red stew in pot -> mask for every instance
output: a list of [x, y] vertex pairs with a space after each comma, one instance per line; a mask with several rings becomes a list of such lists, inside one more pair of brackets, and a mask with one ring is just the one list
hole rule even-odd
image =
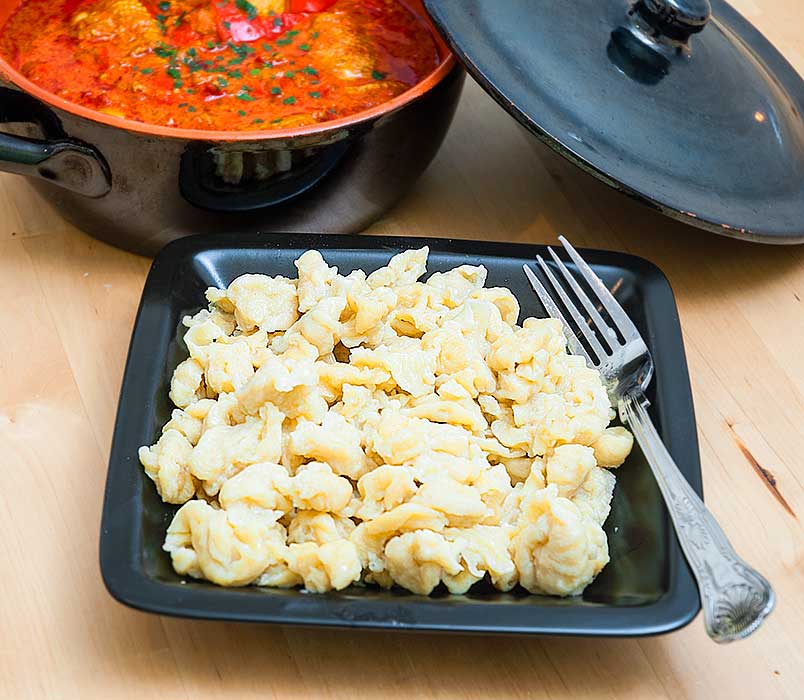
[[386, 102], [412, 87], [435, 69], [441, 60], [429, 27], [400, 0], [24, 0], [0, 31], [0, 53], [21, 73], [41, 87], [68, 100], [100, 112], [157, 125], [210, 130], [253, 130], [298, 127], [348, 116]]

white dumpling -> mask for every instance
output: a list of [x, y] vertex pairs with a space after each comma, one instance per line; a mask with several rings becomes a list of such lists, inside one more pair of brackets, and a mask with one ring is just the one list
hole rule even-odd
[[605, 534], [599, 524], [588, 517], [572, 501], [559, 496], [556, 485], [549, 486], [524, 498], [518, 530], [513, 539], [512, 548], [520, 584], [530, 592], [562, 596], [579, 595], [609, 561], [608, 546]]
[[362, 567], [355, 545], [350, 540], [340, 539], [320, 545], [312, 542], [289, 545], [286, 557], [289, 569], [302, 578], [305, 589], [313, 593], [322, 593], [332, 590], [342, 590], [360, 578]]
[[603, 433], [592, 445], [597, 463], [600, 467], [614, 468], [620, 466], [629, 455], [633, 447], [634, 440], [633, 436], [626, 428], [619, 426], [606, 428]]
[[448, 541], [442, 534], [426, 530], [418, 530], [400, 535], [391, 539], [385, 547], [385, 557], [388, 574], [396, 584], [414, 593], [421, 595], [429, 595], [442, 580], [445, 575], [458, 575], [461, 571], [458, 546]]
[[292, 498], [294, 507], [303, 510], [313, 510], [322, 512], [341, 513], [352, 501], [353, 489], [348, 479], [336, 475], [328, 464], [317, 462], [310, 462], [299, 467], [291, 480], [289, 493]]
[[552, 454], [545, 459], [546, 466], [545, 470], [546, 482], [557, 486], [559, 495], [568, 498], [573, 496], [595, 465], [594, 451], [590, 447], [569, 444], [556, 447]]
[[173, 565], [177, 573], [198, 578], [204, 578], [223, 586], [241, 586], [254, 582], [265, 569], [279, 560], [285, 548], [285, 530], [271, 515], [244, 513], [233, 516], [222, 509], [215, 509], [203, 500], [192, 500], [180, 508], [175, 515], [168, 529], [164, 549], [171, 554]]
[[226, 299], [232, 308], [238, 327], [246, 332], [257, 327], [267, 332], [271, 332], [289, 329], [298, 316], [298, 302], [295, 282], [281, 276], [273, 277], [257, 274], [245, 274], [234, 280], [223, 294], [208, 295], [211, 301], [220, 304], [221, 300]]
[[330, 411], [324, 418], [320, 426], [308, 420], [300, 420], [290, 438], [290, 447], [297, 455], [326, 462], [338, 474], [357, 480], [374, 466], [367, 457], [361, 445], [362, 436], [360, 431], [348, 422], [338, 413]]
[[274, 407], [269, 404], [261, 410], [258, 417], [248, 417], [244, 423], [233, 425], [220, 425], [206, 430], [190, 454], [189, 463], [190, 472], [201, 481], [207, 494], [212, 495], [217, 494], [224, 482], [249, 465], [264, 462], [278, 463], [281, 456], [282, 430], [283, 415]]
[[313, 542], [320, 545], [342, 539], [347, 539], [356, 526], [353, 521], [345, 517], [330, 513], [308, 510], [300, 510], [292, 518], [288, 527], [288, 542], [300, 544], [307, 542]]
[[605, 469], [595, 466], [589, 473], [584, 481], [571, 497], [576, 506], [589, 517], [600, 525], [605, 522], [609, 514], [616, 481], [615, 475]]
[[139, 459], [146, 473], [155, 484], [160, 497], [167, 503], [182, 504], [192, 498], [195, 493], [198, 484], [189, 467], [189, 460], [194, 446], [177, 430], [169, 429], [163, 433], [157, 443], [150, 447], [139, 447]]

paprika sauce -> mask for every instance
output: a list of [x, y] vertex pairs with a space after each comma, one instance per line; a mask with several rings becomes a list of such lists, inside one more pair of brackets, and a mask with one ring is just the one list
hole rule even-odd
[[67, 100], [104, 113], [151, 124], [203, 130], [255, 130], [300, 127], [351, 115], [381, 104], [401, 94], [430, 74], [442, 60], [428, 25], [400, 0], [24, 0], [0, 31], [0, 55], [35, 84]]

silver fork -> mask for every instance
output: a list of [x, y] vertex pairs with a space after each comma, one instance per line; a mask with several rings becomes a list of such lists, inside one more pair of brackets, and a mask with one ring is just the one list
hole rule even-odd
[[[738, 556], [715, 519], [681, 473], [662, 441], [648, 414], [649, 403], [644, 393], [653, 376], [654, 364], [650, 353], [639, 332], [623, 309], [601, 280], [566, 239], [560, 235], [560, 241], [596, 298], [591, 300], [571, 272], [552, 249], [547, 249], [567, 286], [584, 310], [584, 314], [541, 256], [537, 257], [538, 265], [552, 288], [552, 294], [527, 264], [523, 266], [527, 278], [549, 314], [562, 322], [570, 351], [585, 357], [589, 366], [599, 369], [613, 405], [617, 407], [622, 421], [628, 424], [642, 449], [662, 492], [682, 548], [698, 583], [707, 634], [717, 642], [729, 642], [746, 637], [756, 630], [775, 606], [775, 594], [767, 580]], [[557, 305], [556, 295], [592, 351], [588, 352]], [[604, 308], [624, 340], [620, 341], [616, 331], [604, 320], [599, 310]]]

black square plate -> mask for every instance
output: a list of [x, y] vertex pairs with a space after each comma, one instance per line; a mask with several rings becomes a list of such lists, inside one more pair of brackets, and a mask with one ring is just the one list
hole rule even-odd
[[[100, 551], [103, 578], [110, 593], [121, 602], [146, 611], [186, 617], [294, 624], [446, 631], [624, 636], [657, 634], [677, 629], [690, 621], [700, 608], [697, 592], [651, 472], [638, 448], [617, 472], [617, 485], [611, 513], [605, 525], [612, 561], [580, 597], [563, 599], [501, 592], [476, 586], [468, 595], [420, 597], [403, 591], [352, 586], [344, 591], [312, 596], [299, 591], [257, 588], [227, 589], [177, 576], [161, 546], [175, 507], [163, 503], [138, 463], [137, 448], [155, 441], [171, 410], [167, 391], [174, 366], [187, 355], [179, 332], [182, 317], [202, 307], [207, 286], [224, 287], [243, 272], [296, 277], [293, 261], [307, 249], [316, 248], [345, 274], [356, 268], [371, 271], [386, 264], [391, 255], [413, 246], [430, 245], [429, 273], [463, 264], [483, 264], [489, 269], [488, 286], [507, 286], [518, 296], [524, 317], [545, 315], [520, 268], [546, 250], [538, 246], [440, 239], [353, 237], [302, 234], [189, 237], [168, 245], [155, 259], [144, 289], [125, 370], [110, 460], [102, 520]], [[692, 399], [676, 306], [667, 280], [655, 266], [639, 258], [607, 252], [582, 251], [588, 261], [617, 296], [648, 342], [657, 367], [651, 397], [653, 417], [667, 446], [695, 490], [701, 494], [701, 477]]]

